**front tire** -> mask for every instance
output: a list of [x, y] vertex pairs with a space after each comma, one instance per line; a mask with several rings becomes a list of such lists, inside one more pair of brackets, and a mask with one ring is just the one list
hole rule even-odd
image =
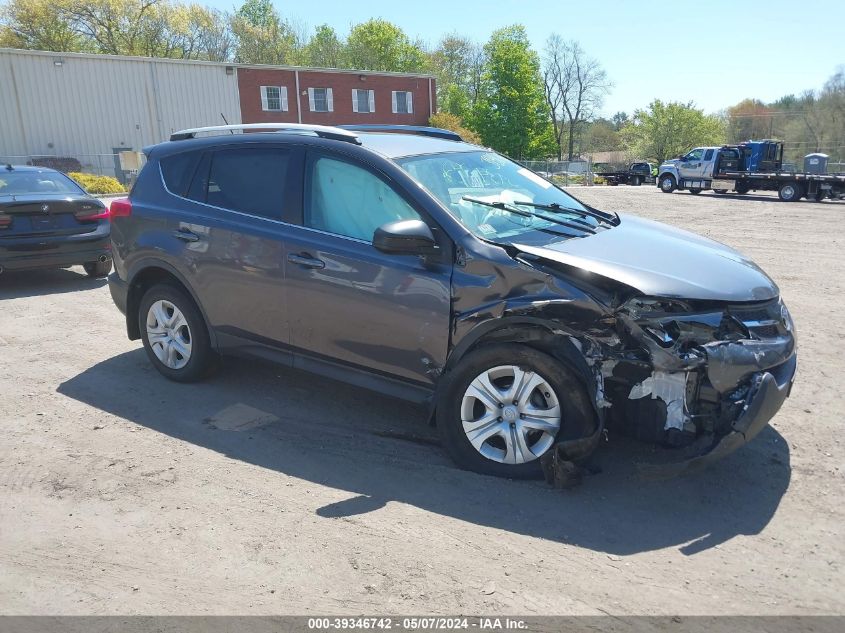
[[659, 183], [660, 190], [664, 193], [672, 193], [677, 188], [677, 184], [675, 178], [670, 174], [666, 174], [661, 177]]
[[144, 348], [151, 362], [162, 375], [177, 382], [192, 382], [202, 379], [215, 367], [216, 355], [211, 347], [209, 334], [203, 318], [193, 300], [182, 289], [170, 284], [165, 283], [152, 286], [142, 297], [139, 308], [138, 321]]
[[92, 278], [104, 278], [109, 274], [112, 268], [112, 261], [109, 259], [104, 262], [97, 261], [84, 263], [83, 267], [87, 275]]
[[702, 189], [698, 188], [690, 188], [689, 191], [690, 194], [697, 195], [701, 193], [702, 191]]
[[495, 344], [482, 347], [468, 354], [450, 374], [437, 406], [437, 426], [445, 448], [459, 467], [484, 474], [513, 478], [536, 478], [542, 474], [540, 458], [559, 441], [587, 436], [594, 432], [597, 424], [594, 410], [585, 388], [572, 371], [547, 354], [527, 346], [515, 344]]

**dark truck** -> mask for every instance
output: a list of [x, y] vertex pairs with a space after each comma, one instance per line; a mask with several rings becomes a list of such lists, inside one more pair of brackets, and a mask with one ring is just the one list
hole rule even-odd
[[626, 184], [634, 186], [638, 186], [645, 183], [650, 184], [656, 183], [652, 164], [645, 162], [633, 162], [626, 171], [609, 171], [595, 172], [595, 176], [606, 179], [608, 185], [615, 186], [622, 184]]
[[819, 169], [811, 170], [812, 160], [805, 161], [805, 172], [799, 172], [783, 169], [783, 141], [763, 140], [718, 147], [697, 147], [681, 157], [661, 164], [656, 185], [665, 193], [671, 193], [677, 189], [686, 189], [695, 195], [708, 188], [721, 195], [733, 190], [740, 194], [761, 190], [777, 191], [781, 201], [797, 201], [804, 197], [810, 200], [820, 201], [826, 198], [841, 199], [845, 194], [845, 174], [828, 174]]

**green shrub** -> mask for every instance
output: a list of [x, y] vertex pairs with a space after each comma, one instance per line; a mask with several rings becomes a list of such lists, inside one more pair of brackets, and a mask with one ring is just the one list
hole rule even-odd
[[90, 194], [110, 194], [125, 193], [125, 188], [118, 180], [112, 177], [95, 175], [78, 172], [72, 172], [67, 175], [73, 179]]
[[445, 112], [440, 112], [431, 116], [429, 122], [429, 126], [450, 130], [459, 134], [466, 143], [481, 144], [481, 138], [477, 133], [464, 126], [463, 122], [458, 116]]

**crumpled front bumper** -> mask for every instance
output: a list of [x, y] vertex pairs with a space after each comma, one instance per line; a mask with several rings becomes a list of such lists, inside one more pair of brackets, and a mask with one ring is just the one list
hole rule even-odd
[[730, 431], [726, 434], [716, 438], [701, 452], [684, 460], [665, 464], [639, 464], [640, 474], [648, 478], [666, 478], [694, 472], [709, 464], [725, 457], [746, 444], [759, 434], [778, 411], [790, 394], [797, 368], [797, 355], [793, 352], [785, 362], [774, 368], [753, 374], [746, 402], [737, 419], [732, 423]]

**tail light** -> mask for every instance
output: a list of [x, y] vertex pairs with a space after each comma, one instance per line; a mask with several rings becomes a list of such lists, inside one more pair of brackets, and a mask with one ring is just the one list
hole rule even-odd
[[109, 207], [96, 207], [94, 208], [82, 211], [78, 211], [73, 214], [78, 221], [88, 222], [86, 221], [96, 221], [105, 219], [109, 219]]
[[132, 207], [131, 202], [129, 198], [120, 198], [112, 201], [110, 207], [110, 214], [111, 218], [120, 217], [128, 217], [131, 215]]
[[9, 215], [0, 214], [0, 229], [4, 229], [9, 227], [10, 226], [11, 226], [12, 219]]

